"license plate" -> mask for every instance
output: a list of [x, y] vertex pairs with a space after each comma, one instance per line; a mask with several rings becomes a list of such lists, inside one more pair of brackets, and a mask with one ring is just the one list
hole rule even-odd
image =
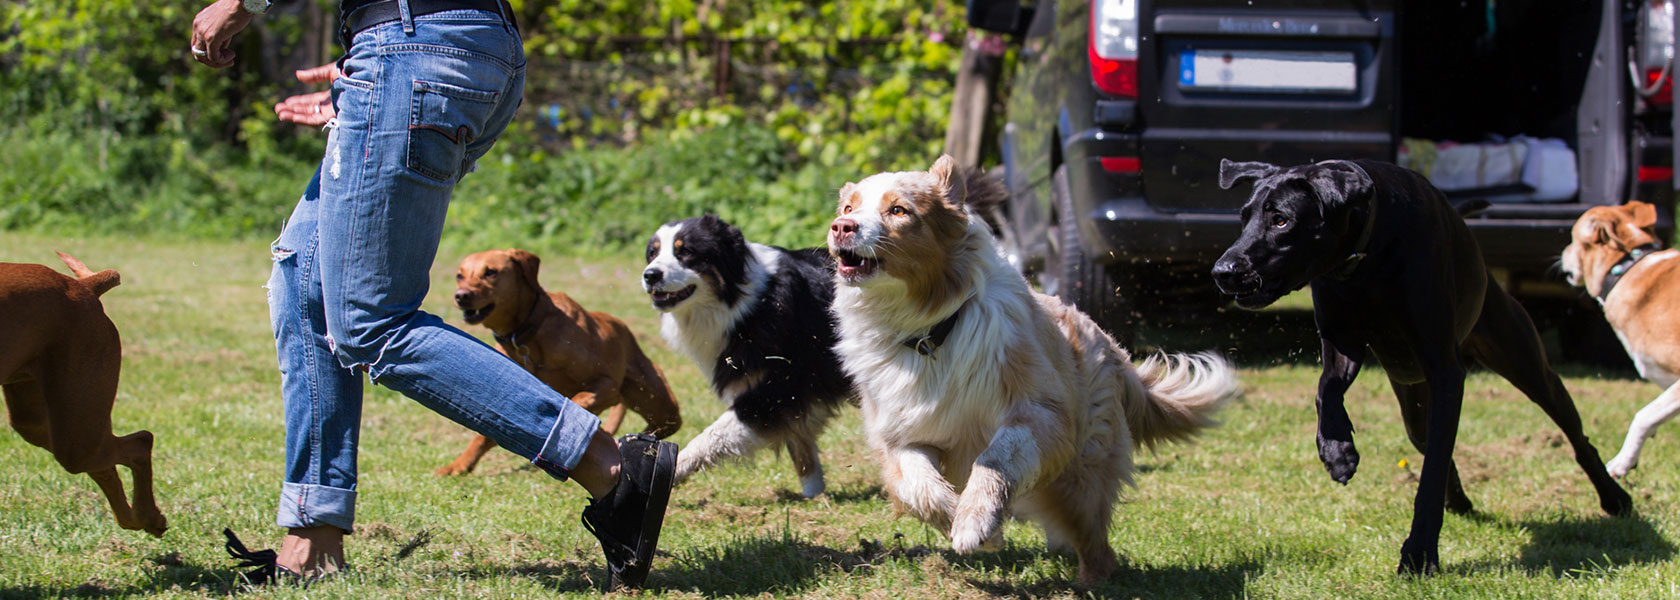
[[1186, 50], [1181, 53], [1179, 80], [1181, 87], [1189, 90], [1206, 91], [1296, 93], [1351, 93], [1357, 90], [1357, 70], [1353, 52], [1318, 51], [1217, 50]]

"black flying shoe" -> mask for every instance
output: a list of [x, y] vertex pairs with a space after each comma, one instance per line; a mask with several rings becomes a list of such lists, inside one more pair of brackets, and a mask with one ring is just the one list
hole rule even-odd
[[602, 498], [592, 501], [582, 514], [583, 525], [601, 541], [609, 569], [607, 592], [615, 591], [624, 587], [640, 587], [646, 578], [653, 558], [674, 478], [678, 448], [674, 443], [659, 440], [651, 435], [638, 433], [625, 436], [620, 442], [621, 464], [618, 483]]

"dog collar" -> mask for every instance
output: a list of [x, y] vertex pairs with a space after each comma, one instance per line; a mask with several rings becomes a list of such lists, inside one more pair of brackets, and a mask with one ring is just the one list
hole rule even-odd
[[[1367, 249], [1375, 227], [1378, 204], [1378, 196], [1373, 189], [1367, 209], [1367, 216], [1365, 224], [1356, 242], [1352, 253], [1344, 260], [1343, 264], [1331, 272], [1328, 276], [1332, 279], [1341, 280], [1349, 277], [1367, 255]], [[1369, 180], [1369, 176], [1362, 168], [1352, 161], [1341, 161], [1351, 167]]]
[[500, 344], [512, 347], [520, 350], [523, 355], [525, 349], [519, 344], [518, 340], [529, 335], [537, 328], [538, 320], [533, 318], [537, 307], [534, 302], [532, 308], [522, 321], [521, 325], [512, 332], [505, 336], [493, 333], [494, 339]]
[[960, 307], [949, 316], [932, 327], [926, 335], [911, 338], [904, 341], [903, 345], [916, 351], [919, 355], [930, 356], [941, 345], [953, 330], [962, 312], [962, 307]]
[[1647, 256], [1662, 249], [1662, 244], [1658, 242], [1653, 242], [1632, 249], [1611, 267], [1604, 277], [1598, 298], [1601, 302], [1606, 301], [1610, 292], [1623, 276], [1638, 262]]

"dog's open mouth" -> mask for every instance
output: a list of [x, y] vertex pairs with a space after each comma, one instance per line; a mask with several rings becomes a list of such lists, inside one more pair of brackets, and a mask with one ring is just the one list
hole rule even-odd
[[690, 297], [696, 291], [697, 285], [690, 285], [686, 287], [675, 291], [653, 291], [650, 293], [653, 305], [656, 309], [668, 309], [677, 305]]
[[463, 316], [464, 320], [469, 324], [477, 324], [481, 322], [491, 314], [495, 307], [494, 303], [475, 309], [468, 309], [462, 306]]
[[865, 279], [874, 274], [875, 270], [880, 266], [880, 259], [873, 257], [865, 257], [849, 250], [841, 249], [835, 249], [834, 254], [837, 260], [837, 271], [841, 276], [849, 281], [857, 281]]

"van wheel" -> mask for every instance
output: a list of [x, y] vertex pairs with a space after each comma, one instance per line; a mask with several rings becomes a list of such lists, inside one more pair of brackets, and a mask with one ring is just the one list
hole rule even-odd
[[1136, 323], [1132, 316], [1128, 300], [1134, 296], [1135, 290], [1125, 289], [1120, 270], [1093, 261], [1082, 249], [1065, 164], [1056, 168], [1052, 178], [1052, 200], [1055, 211], [1049, 233], [1051, 248], [1040, 281], [1045, 293], [1053, 295], [1076, 307], [1112, 335], [1123, 348], [1131, 348], [1136, 334]]

